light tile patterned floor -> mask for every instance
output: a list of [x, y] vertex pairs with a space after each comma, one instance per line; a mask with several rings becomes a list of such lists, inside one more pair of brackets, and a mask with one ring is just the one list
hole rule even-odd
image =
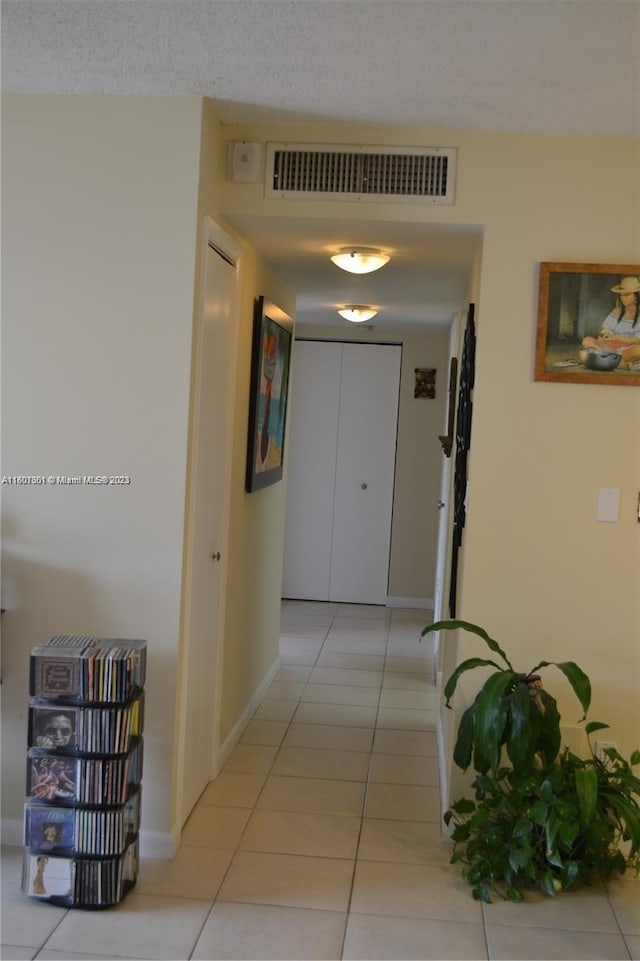
[[282, 620], [281, 669], [219, 777], [206, 790], [186, 826], [178, 856], [172, 861], [143, 861], [137, 886], [119, 907], [103, 912], [70, 911], [30, 901], [20, 893], [21, 849], [3, 850], [2, 957], [6, 961], [24, 959], [243, 959], [387, 959], [583, 959], [640, 959], [640, 882], [628, 880], [551, 899], [533, 895], [523, 904], [478, 905], [449, 860], [450, 846], [441, 839], [435, 722], [437, 705], [431, 647], [417, 638], [430, 613], [334, 604], [284, 602]]

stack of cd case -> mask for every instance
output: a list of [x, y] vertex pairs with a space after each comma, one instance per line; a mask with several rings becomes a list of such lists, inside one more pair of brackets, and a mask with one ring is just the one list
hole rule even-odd
[[99, 908], [117, 904], [135, 883], [137, 875], [143, 751], [144, 685], [146, 674], [146, 641], [74, 635], [57, 635], [31, 650], [26, 793], [24, 816], [24, 846], [23, 891], [26, 895], [71, 907]]
[[30, 658], [30, 695], [34, 697], [51, 698], [77, 698], [83, 701], [118, 702], [126, 701], [144, 687], [146, 672], [146, 641], [127, 639], [101, 638], [89, 636], [57, 635], [50, 638], [47, 643], [33, 648]]
[[66, 907], [104, 908], [119, 903], [136, 883], [139, 859], [139, 846], [137, 838], [127, 846], [122, 856], [97, 859], [56, 856], [43, 852], [26, 851], [23, 865], [22, 886], [23, 892], [31, 897], [49, 901]]

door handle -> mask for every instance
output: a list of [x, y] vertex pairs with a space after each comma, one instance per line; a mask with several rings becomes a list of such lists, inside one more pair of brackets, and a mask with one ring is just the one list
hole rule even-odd
[[214, 561], [219, 562], [221, 558], [221, 556], [220, 552], [216, 552], [211, 555], [211, 559]]
[[438, 510], [442, 510], [445, 506], [445, 502], [441, 501], [443, 500], [438, 500], [436, 504], [436, 506]]

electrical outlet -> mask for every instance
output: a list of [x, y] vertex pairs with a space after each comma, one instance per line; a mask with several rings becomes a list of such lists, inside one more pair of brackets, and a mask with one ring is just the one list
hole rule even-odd
[[602, 760], [607, 758], [604, 753], [606, 749], [612, 748], [617, 750], [617, 743], [613, 741], [596, 740], [595, 745], [595, 750], [596, 756]]

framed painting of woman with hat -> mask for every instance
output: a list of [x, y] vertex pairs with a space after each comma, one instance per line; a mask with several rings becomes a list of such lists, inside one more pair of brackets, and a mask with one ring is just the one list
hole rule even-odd
[[640, 264], [613, 265], [554, 263], [540, 263], [538, 320], [536, 350], [535, 380], [552, 381], [640, 386]]

